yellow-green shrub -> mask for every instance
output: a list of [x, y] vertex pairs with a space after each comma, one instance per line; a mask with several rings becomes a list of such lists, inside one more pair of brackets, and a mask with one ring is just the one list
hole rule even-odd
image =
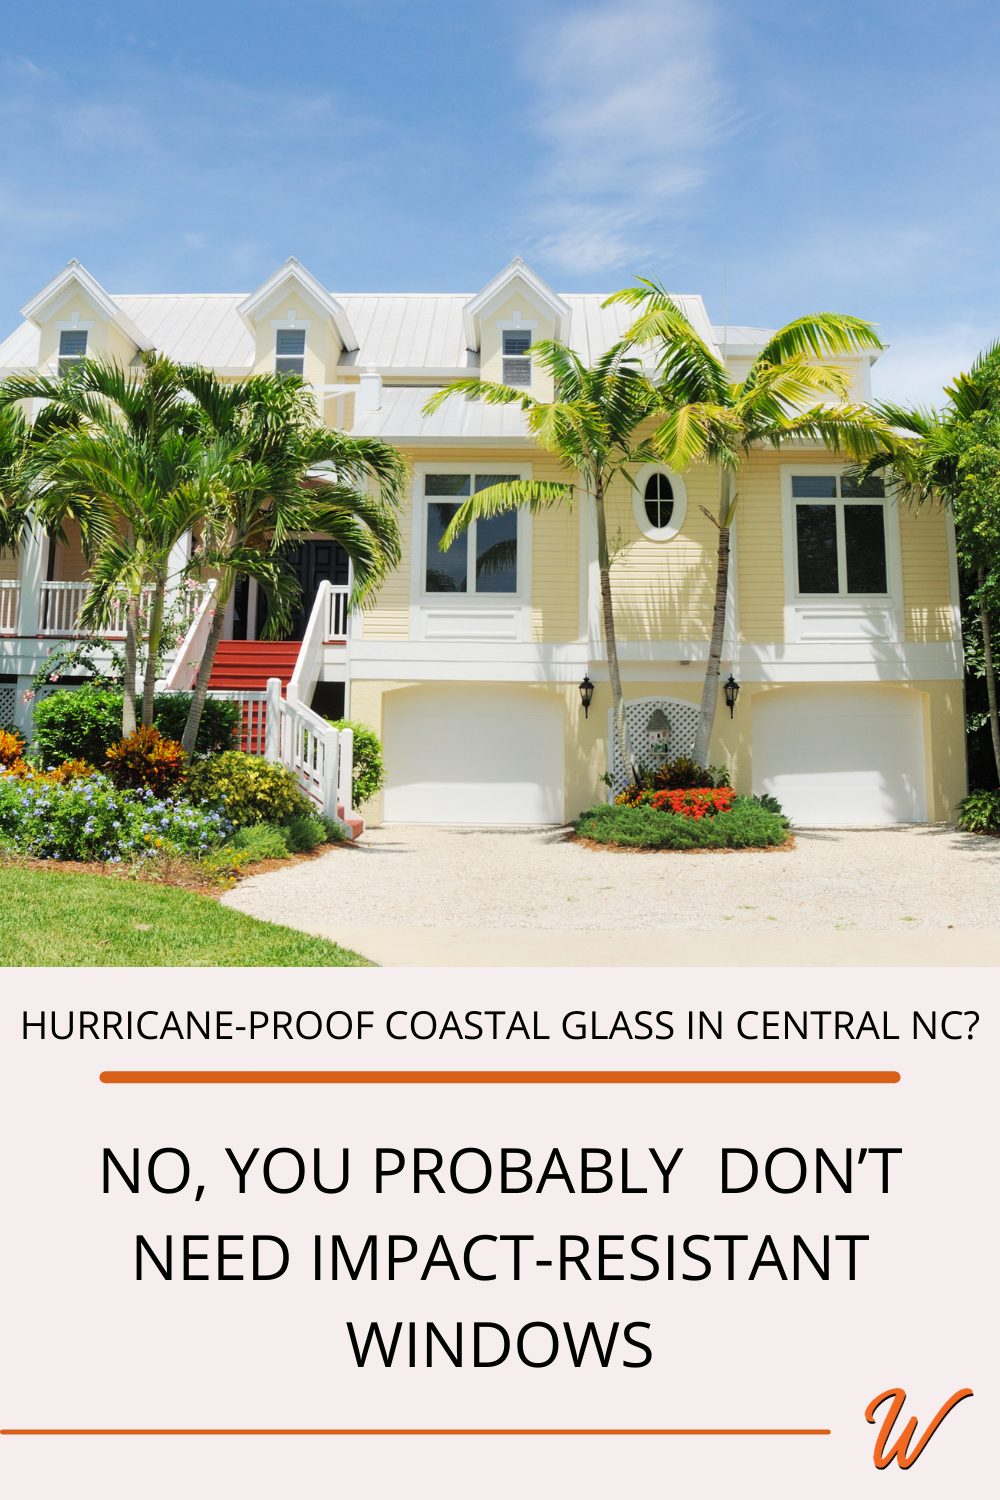
[[280, 824], [314, 812], [313, 806], [300, 790], [290, 772], [283, 766], [266, 760], [262, 757], [238, 751], [226, 751], [194, 763], [188, 773], [186, 793], [193, 802], [217, 808], [236, 826], [246, 826], [263, 822]]

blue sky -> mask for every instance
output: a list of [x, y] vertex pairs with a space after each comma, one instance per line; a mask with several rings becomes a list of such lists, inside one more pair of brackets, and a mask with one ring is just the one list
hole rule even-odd
[[14, 327], [18, 307], [74, 255], [111, 291], [250, 290], [292, 253], [334, 290], [476, 289], [517, 252], [560, 290], [609, 290], [652, 272], [676, 292], [700, 291], [719, 322], [726, 284], [730, 321], [775, 324], [809, 309], [832, 308], [876, 319], [892, 348], [875, 373], [880, 394], [933, 400], [945, 379], [1000, 333], [1000, 88], [1000, 8], [986, 0], [796, 0], [508, 0], [502, 5], [446, 0], [301, 0], [293, 7], [255, 0], [37, 2], [5, 9], [0, 48], [0, 329]]

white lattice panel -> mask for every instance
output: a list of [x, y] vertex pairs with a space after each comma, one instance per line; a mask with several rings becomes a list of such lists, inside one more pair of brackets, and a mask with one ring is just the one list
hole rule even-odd
[[15, 714], [17, 697], [16, 684], [6, 684], [0, 683], [0, 730], [13, 728], [15, 723]]
[[[699, 715], [698, 704], [667, 698], [647, 698], [625, 702], [626, 727], [631, 753], [640, 764], [651, 765], [659, 764], [663, 758], [692, 754], [695, 744]], [[613, 782], [611, 794], [615, 795], [624, 789], [626, 781], [615, 737], [613, 713], [609, 712], [610, 768]]]

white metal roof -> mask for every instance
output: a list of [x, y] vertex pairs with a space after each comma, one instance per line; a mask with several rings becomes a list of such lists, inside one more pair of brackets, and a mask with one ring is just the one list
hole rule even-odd
[[353, 430], [360, 435], [379, 436], [392, 441], [491, 442], [528, 441], [524, 415], [519, 406], [491, 406], [456, 395], [451, 397], [432, 416], [423, 415], [423, 404], [441, 388], [433, 386], [383, 386], [380, 409], [358, 416]]
[[[381, 372], [442, 375], [476, 368], [476, 358], [469, 353], [462, 317], [472, 294], [369, 293], [365, 294], [336, 294], [360, 346], [343, 357], [342, 369], [372, 366]], [[224, 372], [250, 371], [254, 355], [253, 335], [238, 311], [247, 294], [115, 295], [112, 300], [158, 351], [181, 362], [201, 363]], [[588, 365], [624, 333], [632, 316], [625, 306], [601, 307], [604, 294], [566, 294], [563, 298], [571, 313], [569, 341]], [[38, 329], [26, 321], [0, 345], [0, 371], [38, 365]], [[703, 338], [716, 343], [701, 297], [679, 295], [676, 299]]]

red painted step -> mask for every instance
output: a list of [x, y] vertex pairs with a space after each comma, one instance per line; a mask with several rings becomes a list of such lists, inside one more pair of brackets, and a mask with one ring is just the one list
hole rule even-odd
[[294, 672], [302, 642], [225, 641], [220, 643], [208, 683], [209, 689], [255, 691], [265, 690], [269, 677], [280, 678], [283, 692]]
[[340, 819], [347, 824], [351, 832], [351, 838], [356, 841], [364, 831], [365, 825], [363, 819], [355, 815], [345, 818], [345, 812], [343, 804], [338, 804], [337, 810], [337, 814]]

